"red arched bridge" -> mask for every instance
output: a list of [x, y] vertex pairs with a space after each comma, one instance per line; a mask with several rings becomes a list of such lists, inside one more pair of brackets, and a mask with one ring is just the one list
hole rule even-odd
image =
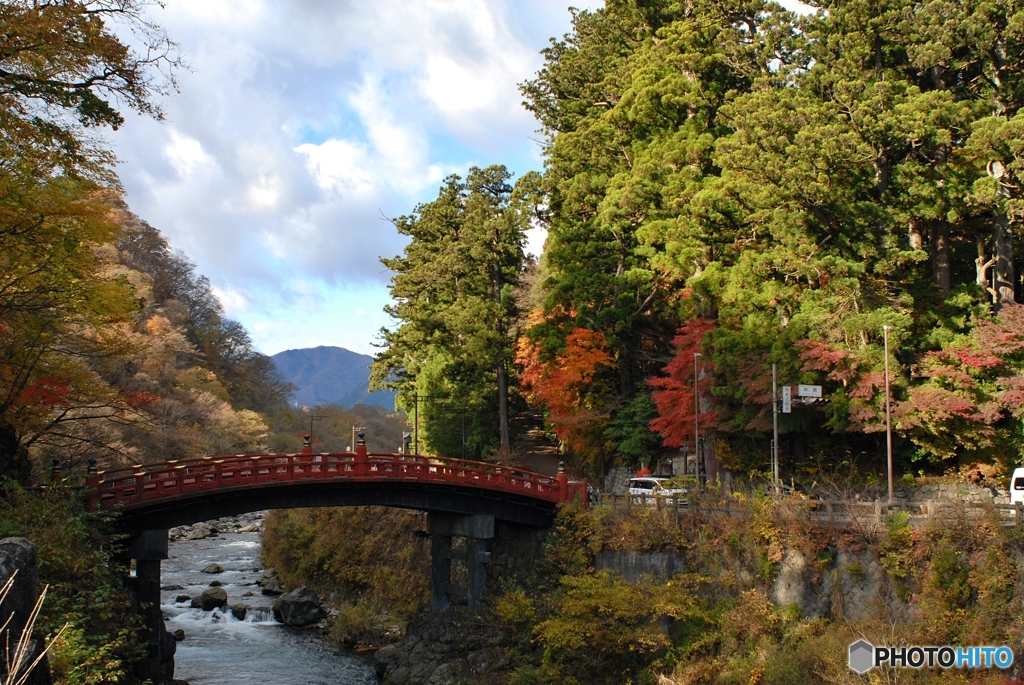
[[[531, 553], [530, 536], [521, 537], [514, 529], [523, 525], [535, 530], [552, 526], [556, 505], [578, 497], [587, 502], [587, 482], [570, 482], [561, 467], [556, 477], [491, 463], [417, 455], [368, 453], [361, 436], [354, 453], [314, 453], [308, 445], [299, 454], [246, 454], [163, 462], [99, 472], [92, 465], [86, 479], [91, 507], [117, 510], [117, 525], [128, 535], [126, 556], [135, 560], [139, 606], [147, 632], [151, 664], [173, 662], [174, 642], [166, 633], [160, 608], [160, 563], [168, 557], [168, 528], [264, 509], [307, 507], [369, 505], [407, 508], [427, 512], [427, 533], [431, 538], [431, 598], [434, 606], [445, 607], [455, 596], [464, 597], [472, 608], [484, 595], [491, 549], [496, 545], [518, 545], [515, 557]], [[452, 559], [464, 561], [469, 577], [465, 587], [452, 584]], [[452, 537], [466, 538], [465, 549], [453, 549]], [[501, 530], [512, 539], [503, 542]]]
[[87, 478], [93, 507], [119, 510], [118, 523], [129, 534], [150, 530], [158, 530], [246, 512], [280, 508], [359, 505], [402, 507], [441, 514], [488, 515], [509, 523], [543, 527], [551, 526], [556, 504], [578, 497], [587, 502], [587, 482], [570, 482], [564, 472], [550, 476], [498, 464], [420, 455], [368, 453], [364, 445], [358, 445], [355, 452], [315, 453], [308, 447], [295, 454], [242, 454], [154, 463], [90, 474]]

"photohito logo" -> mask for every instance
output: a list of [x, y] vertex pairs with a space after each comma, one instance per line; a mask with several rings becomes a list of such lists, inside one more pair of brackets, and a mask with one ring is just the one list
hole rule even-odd
[[862, 674], [874, 668], [883, 666], [916, 668], [937, 666], [943, 669], [956, 668], [994, 668], [1005, 669], [1010, 667], [1014, 660], [1013, 650], [1006, 646], [983, 646], [963, 647], [941, 646], [923, 646], [897, 647], [875, 646], [862, 639], [849, 645], [849, 667], [858, 674]]

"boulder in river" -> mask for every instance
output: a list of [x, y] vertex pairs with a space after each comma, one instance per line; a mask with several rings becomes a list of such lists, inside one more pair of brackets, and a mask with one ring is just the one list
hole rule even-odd
[[192, 600], [192, 606], [200, 608], [204, 611], [211, 611], [216, 608], [222, 608], [226, 606], [228, 599], [226, 590], [222, 588], [206, 588], [200, 596]]
[[212, 563], [203, 569], [203, 573], [212, 574], [218, 574], [224, 572], [224, 568], [220, 564], [216, 563]]
[[283, 589], [280, 583], [275, 577], [262, 583], [262, 595], [279, 595], [283, 593]]
[[171, 634], [175, 641], [178, 642], [185, 640], [185, 634], [184, 630], [179, 628], [179, 629], [174, 630]]
[[247, 608], [245, 604], [239, 602], [231, 606], [231, 613], [237, 620], [244, 621], [247, 613]]
[[192, 597], [187, 594], [180, 594], [175, 597], [175, 602], [178, 603], [187, 602], [191, 601]]
[[304, 626], [318, 622], [323, 616], [319, 598], [316, 592], [307, 586], [302, 586], [281, 596], [273, 605], [273, 612], [276, 620], [289, 626]]

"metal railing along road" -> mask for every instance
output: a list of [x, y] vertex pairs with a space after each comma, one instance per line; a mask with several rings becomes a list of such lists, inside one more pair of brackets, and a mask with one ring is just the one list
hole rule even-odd
[[[907, 513], [908, 522], [919, 526], [931, 520], [983, 519], [992, 513], [1002, 525], [1011, 526], [1024, 525], [1024, 504], [978, 503], [951, 500], [945, 502], [927, 501], [922, 503], [898, 501], [891, 505], [881, 500], [868, 501], [812, 499], [804, 499], [794, 502], [806, 519], [817, 522], [841, 525], [852, 524], [883, 526], [888, 515], [901, 511]], [[650, 507], [662, 510], [732, 516], [741, 516], [749, 513], [749, 505], [727, 497], [704, 500], [698, 496], [694, 501], [670, 495], [617, 495], [601, 493], [596, 500], [597, 506], [616, 508]]]

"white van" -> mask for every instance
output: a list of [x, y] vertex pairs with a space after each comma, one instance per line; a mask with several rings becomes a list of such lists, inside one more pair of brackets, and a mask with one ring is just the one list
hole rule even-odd
[[630, 479], [628, 492], [631, 500], [636, 503], [645, 504], [657, 504], [659, 499], [669, 505], [678, 504], [683, 505], [687, 504], [687, 498], [688, 490], [683, 487], [672, 487], [671, 479], [656, 477], [635, 477]]
[[1011, 478], [1009, 490], [1010, 494], [1010, 503], [1015, 504], [1019, 503], [1024, 504], [1024, 468], [1016, 468]]

